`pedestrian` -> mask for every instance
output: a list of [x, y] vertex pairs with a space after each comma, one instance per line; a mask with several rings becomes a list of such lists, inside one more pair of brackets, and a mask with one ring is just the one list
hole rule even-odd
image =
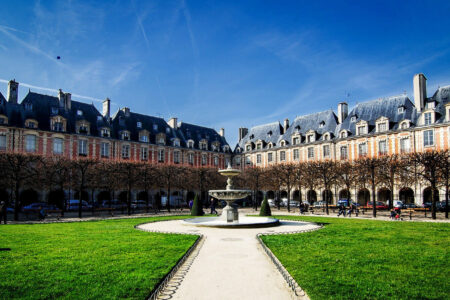
[[211, 198], [211, 203], [210, 207], [211, 211], [211, 214], [215, 214], [217, 215], [218, 213], [215, 208], [215, 199], [213, 198]]
[[352, 205], [351, 207], [350, 205], [347, 211], [347, 214], [350, 218], [353, 211]]
[[192, 209], [193, 204], [193, 200], [191, 199], [189, 202], [189, 208]]
[[343, 214], [345, 218], [346, 215], [345, 208], [342, 203], [341, 205], [340, 203], [339, 207], [339, 211], [337, 216], [339, 217], [342, 213]]
[[303, 215], [305, 211], [305, 207], [304, 203], [301, 203], [299, 209], [300, 207], [300, 214], [302, 214]]
[[40, 221], [44, 220], [46, 216], [46, 212], [44, 207], [40, 206], [39, 208], [38, 217]]
[[396, 209], [391, 209], [390, 214], [390, 219], [394, 220], [397, 214], [398, 213], [394, 210]]

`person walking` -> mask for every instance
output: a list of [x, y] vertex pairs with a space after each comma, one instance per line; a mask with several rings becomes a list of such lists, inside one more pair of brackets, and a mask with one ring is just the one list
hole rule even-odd
[[216, 204], [215, 206], [215, 199], [213, 198], [211, 198], [211, 202], [210, 206], [211, 212], [209, 213], [213, 214], [216, 214], [217, 216], [218, 213], [215, 208]]

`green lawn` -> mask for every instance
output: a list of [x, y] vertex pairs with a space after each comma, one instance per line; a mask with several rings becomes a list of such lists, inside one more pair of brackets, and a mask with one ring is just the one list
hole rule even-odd
[[263, 240], [291, 274], [312, 299], [450, 299], [450, 267], [449, 263], [450, 247], [450, 224], [398, 222], [311, 217], [297, 217], [279, 216], [277, 218], [327, 223], [323, 229], [314, 232], [291, 235], [264, 236]]
[[162, 277], [164, 277], [195, 241], [197, 236], [151, 233], [136, 230], [133, 226], [141, 223], [169, 219], [186, 218], [184, 217], [154, 217], [153, 218], [127, 219], [70, 223], [23, 225], [0, 225], [0, 248], [11, 248], [11, 251], [0, 251], [0, 299], [24, 298], [33, 299], [65, 298], [69, 299], [128, 298], [145, 299]]

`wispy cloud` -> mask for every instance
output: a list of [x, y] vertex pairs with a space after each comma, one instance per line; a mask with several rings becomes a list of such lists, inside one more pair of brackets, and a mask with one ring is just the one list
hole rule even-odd
[[122, 69], [118, 75], [112, 78], [111, 83], [114, 87], [115, 86], [121, 83], [126, 80], [126, 79], [132, 71], [136, 69], [136, 67], [140, 64], [136, 63], [133, 63], [129, 65]]
[[133, 7], [133, 11], [134, 11], [139, 28], [146, 44], [148, 50], [152, 49], [151, 48], [149, 39], [148, 39], [146, 31], [143, 25], [143, 19], [145, 18], [139, 15], [135, 4], [133, 0], [131, 2]]
[[188, 31], [192, 49], [195, 58], [199, 58], [199, 51], [194, 33], [192, 28], [191, 21], [191, 15], [189, 10], [186, 4], [185, 0], [181, 0], [181, 5], [184, 17], [185, 17], [186, 24]]

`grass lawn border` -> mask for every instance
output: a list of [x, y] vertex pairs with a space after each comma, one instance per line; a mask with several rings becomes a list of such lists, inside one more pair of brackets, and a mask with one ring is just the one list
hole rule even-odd
[[[158, 294], [164, 289], [179, 269], [200, 243], [200, 241], [204, 238], [204, 234], [192, 233], [170, 232], [166, 232], [154, 230], [147, 230], [138, 227], [141, 225], [148, 224], [149, 222], [137, 224], [133, 227], [137, 230], [145, 232], [159, 233], [166, 234], [192, 235], [197, 236], [197, 238], [195, 242], [177, 262], [167, 274], [156, 284], [154, 288], [145, 299], [157, 299]], [[153, 222], [151, 223], [170, 221], [174, 221], [169, 219], [170, 220], [164, 220]]]
[[[323, 228], [325, 224], [316, 222], [305, 222], [306, 223], [310, 223], [319, 226], [318, 228], [288, 232], [259, 233], [255, 236], [263, 249], [282, 276], [284, 278], [294, 294], [298, 297], [301, 296], [306, 296], [309, 298], [306, 293], [298, 283], [287, 270], [285, 267], [263, 241], [260, 236], [277, 235], [285, 235], [303, 233], [311, 232], [319, 230]], [[283, 220], [283, 218], [278, 218], [279, 220]], [[303, 222], [305, 221], [296, 221], [299, 222]]]

